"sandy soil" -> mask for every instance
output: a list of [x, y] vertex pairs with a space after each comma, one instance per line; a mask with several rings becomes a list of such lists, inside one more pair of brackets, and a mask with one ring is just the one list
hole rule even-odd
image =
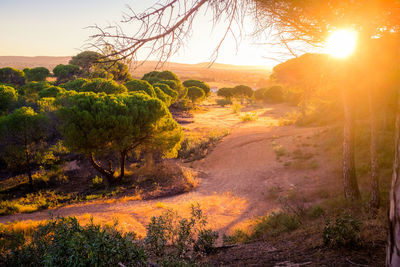
[[[76, 216], [83, 221], [87, 221], [93, 215], [95, 222], [108, 223], [118, 220], [121, 230], [134, 231], [143, 236], [145, 232], [145, 227], [151, 216], [158, 215], [167, 208], [171, 208], [186, 216], [189, 212], [191, 203], [199, 203], [208, 218], [211, 227], [223, 233], [246, 224], [255, 217], [264, 215], [273, 210], [279, 208], [278, 195], [287, 192], [293, 192], [302, 197], [305, 203], [315, 201], [315, 195], [339, 182], [331, 180], [338, 175], [331, 175], [337, 168], [321, 155], [317, 155], [311, 141], [324, 128], [316, 128], [289, 126], [278, 126], [279, 118], [294, 108], [283, 104], [244, 109], [243, 112], [256, 112], [259, 120], [252, 122], [241, 122], [239, 116], [232, 113], [230, 108], [222, 108], [214, 106], [206, 106], [207, 111], [194, 114], [194, 123], [184, 125], [184, 127], [193, 130], [230, 129], [230, 134], [203, 160], [185, 164], [199, 172], [199, 185], [194, 191], [180, 195], [160, 199], [144, 201], [116, 201], [112, 203], [85, 203], [71, 205], [55, 209], [50, 211], [55, 216]], [[300, 167], [295, 168], [285, 167], [285, 162], [290, 161], [291, 157], [281, 157], [279, 161], [273, 148], [281, 144], [289, 153], [299, 148], [313, 153], [314, 168]], [[1, 223], [17, 220], [44, 220], [49, 219], [49, 210], [39, 212], [0, 217]]]

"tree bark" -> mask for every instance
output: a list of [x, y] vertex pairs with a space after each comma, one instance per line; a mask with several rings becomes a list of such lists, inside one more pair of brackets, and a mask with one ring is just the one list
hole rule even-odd
[[355, 148], [354, 135], [354, 115], [353, 106], [350, 100], [350, 96], [348, 92], [344, 89], [342, 93], [343, 102], [344, 110], [344, 120], [343, 143], [343, 181], [344, 193], [346, 198], [352, 201], [360, 199], [360, 193], [357, 181], [356, 175], [354, 153]]
[[376, 114], [377, 110], [375, 110], [373, 102], [371, 88], [368, 93], [369, 102], [370, 118], [370, 163], [371, 167], [370, 186], [370, 199], [369, 204], [371, 208], [379, 209], [380, 205], [380, 200], [379, 177], [379, 168], [377, 150], [378, 140], [377, 131]]
[[126, 157], [127, 153], [126, 151], [122, 151], [120, 154], [120, 174], [118, 178], [121, 179], [125, 176], [125, 169]]
[[390, 193], [389, 223], [388, 236], [387, 248], [386, 255], [386, 265], [391, 267], [400, 266], [400, 183], [399, 179], [400, 171], [400, 129], [400, 96], [399, 94], [396, 116], [395, 141], [395, 152], [393, 166], [392, 181]]
[[112, 184], [114, 183], [114, 172], [111, 167], [112, 167], [110, 163], [110, 169], [108, 170], [104, 169], [96, 160], [93, 153], [90, 156], [90, 160], [94, 168], [101, 174], [106, 178], [106, 185], [107, 187]]

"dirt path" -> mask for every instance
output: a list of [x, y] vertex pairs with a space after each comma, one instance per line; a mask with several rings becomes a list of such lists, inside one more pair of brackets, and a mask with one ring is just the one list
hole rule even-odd
[[[193, 130], [231, 128], [230, 133], [206, 158], [186, 165], [199, 171], [200, 184], [195, 190], [185, 194], [161, 199], [145, 201], [134, 201], [107, 203], [85, 203], [71, 205], [51, 210], [54, 216], [65, 216], [74, 215], [84, 222], [92, 216], [96, 222], [109, 223], [117, 219], [121, 230], [132, 230], [141, 235], [145, 235], [145, 227], [151, 216], [158, 215], [167, 208], [175, 209], [184, 215], [188, 215], [191, 203], [199, 203], [203, 210], [207, 215], [211, 226], [221, 232], [225, 232], [231, 229], [242, 226], [254, 217], [264, 215], [268, 212], [279, 207], [278, 203], [275, 198], [282, 192], [288, 192], [295, 189], [303, 196], [310, 195], [325, 187], [329, 184], [329, 179], [325, 179], [333, 170], [327, 167], [327, 163], [319, 157], [314, 160], [315, 168], [288, 168], [283, 165], [291, 158], [277, 160], [276, 147], [282, 145], [288, 152], [307, 144], [308, 151], [313, 147], [307, 143], [309, 139], [320, 131], [320, 128], [302, 128], [294, 126], [278, 126], [278, 118], [294, 108], [283, 105], [272, 105], [267, 107], [257, 108], [251, 111], [258, 113], [258, 120], [253, 122], [241, 122], [238, 116], [232, 113], [229, 108], [210, 107], [207, 112], [195, 114], [194, 123], [184, 126]], [[44, 220], [49, 218], [49, 211], [42, 211], [29, 214], [22, 214], [0, 217], [1, 223], [17, 220]]]

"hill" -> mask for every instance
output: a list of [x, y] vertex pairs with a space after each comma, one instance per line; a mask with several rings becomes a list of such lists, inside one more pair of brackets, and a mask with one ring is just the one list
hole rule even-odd
[[[245, 84], [255, 88], [263, 87], [268, 85], [267, 80], [272, 70], [266, 67], [254, 66], [243, 66], [215, 63], [210, 68], [208, 63], [189, 64], [169, 62], [159, 69], [164, 70], [170, 70], [176, 73], [182, 80], [193, 79], [203, 80], [209, 83], [212, 87], [233, 86], [239, 84]], [[0, 67], [6, 67], [8, 66], [20, 69], [28, 67], [35, 67], [42, 66], [52, 70], [57, 64], [67, 64], [71, 57], [63, 57], [41, 56], [34, 57], [16, 56], [0, 56]], [[134, 78], [141, 78], [146, 73], [154, 70], [157, 65], [157, 61], [149, 61], [145, 62], [139, 62], [139, 66], [131, 71]]]

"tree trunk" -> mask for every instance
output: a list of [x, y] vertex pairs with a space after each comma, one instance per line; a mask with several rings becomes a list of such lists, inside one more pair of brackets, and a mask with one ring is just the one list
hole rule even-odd
[[27, 138], [25, 137], [24, 141], [25, 151], [26, 165], [28, 173], [28, 179], [30, 190], [33, 191], [33, 182], [31, 166], [30, 159], [29, 151], [28, 149]]
[[354, 153], [355, 148], [354, 135], [354, 117], [353, 106], [350, 100], [349, 93], [343, 90], [342, 94], [344, 109], [344, 120], [343, 143], [343, 181], [344, 193], [346, 198], [352, 201], [356, 200], [360, 198], [360, 192], [358, 186], [356, 175]]
[[400, 266], [400, 183], [399, 179], [400, 171], [400, 129], [400, 94], [399, 94], [397, 111], [396, 114], [395, 142], [395, 152], [393, 166], [392, 181], [390, 193], [389, 223], [388, 236], [387, 248], [386, 255], [386, 265], [391, 267]]
[[380, 201], [379, 178], [379, 170], [377, 150], [378, 139], [377, 132], [376, 114], [377, 110], [374, 107], [371, 88], [368, 93], [369, 102], [370, 116], [370, 162], [371, 166], [370, 187], [370, 200], [369, 204], [371, 208], [378, 209], [380, 205]]
[[106, 178], [106, 186], [108, 187], [115, 182], [114, 175], [114, 171], [112, 170], [112, 166], [113, 165], [109, 164], [109, 170], [104, 169], [96, 160], [93, 153], [90, 156], [90, 160], [94, 168], [101, 174]]
[[120, 174], [118, 178], [121, 179], [125, 176], [125, 169], [126, 157], [127, 153], [126, 151], [122, 151], [120, 154]]

